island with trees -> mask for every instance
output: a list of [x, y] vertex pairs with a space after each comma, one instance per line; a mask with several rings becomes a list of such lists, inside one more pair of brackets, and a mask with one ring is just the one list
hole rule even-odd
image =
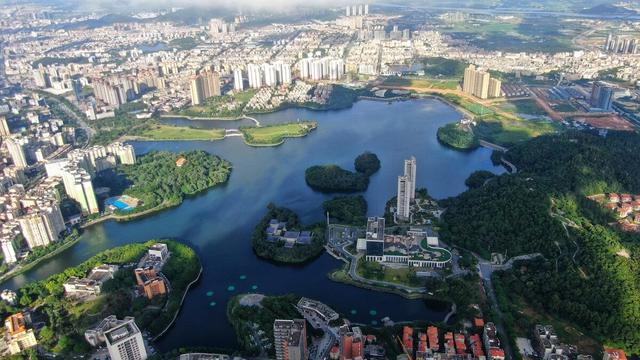
[[470, 126], [459, 123], [451, 123], [437, 129], [437, 138], [440, 143], [459, 150], [471, 150], [477, 148], [479, 145], [478, 138], [474, 133]]
[[519, 168], [518, 174], [503, 174], [481, 185], [477, 183], [468, 191], [442, 203], [446, 207], [441, 234], [443, 240], [475, 252], [486, 259], [497, 253], [510, 257], [535, 253], [543, 256], [517, 261], [511, 269], [493, 274], [496, 292], [508, 332], [512, 337], [528, 335], [532, 325], [541, 320], [558, 324], [570, 335], [566, 340], [580, 344], [596, 344], [595, 354], [600, 351], [599, 344], [619, 347], [630, 353], [640, 353], [640, 297], [640, 276], [637, 270], [640, 266], [640, 234], [623, 231], [617, 226], [614, 214], [587, 197], [596, 194], [635, 194], [640, 192], [640, 136], [632, 132], [609, 132], [606, 137], [586, 132], [569, 132], [538, 137], [513, 147], [503, 156]]
[[141, 201], [141, 205], [126, 212], [116, 210], [117, 219], [129, 219], [138, 215], [178, 205], [182, 202], [185, 197], [194, 195], [226, 182], [231, 172], [231, 164], [225, 160], [200, 150], [181, 153], [161, 152], [151, 152], [138, 158], [135, 165], [118, 165], [114, 171], [101, 174], [96, 180], [99, 185], [108, 186], [113, 190]]
[[306, 226], [302, 225], [297, 214], [292, 210], [269, 204], [265, 215], [256, 226], [252, 236], [252, 247], [257, 256], [279, 263], [304, 263], [320, 255], [324, 249], [325, 239], [324, 235], [325, 229], [324, 223]]
[[301, 122], [296, 122], [281, 124], [276, 124], [264, 126], [242, 127], [239, 129], [243, 136], [246, 144], [253, 146], [277, 146], [283, 144], [287, 138], [299, 137], [303, 137], [307, 135], [312, 131], [317, 128], [317, 122], [313, 121], [305, 121]]
[[339, 166], [334, 164], [318, 165], [307, 168], [305, 172], [305, 179], [307, 184], [313, 189], [322, 192], [329, 193], [336, 192], [340, 193], [361, 192], [365, 191], [368, 187], [369, 183], [369, 177], [379, 170], [380, 166], [380, 162], [376, 155], [369, 152], [365, 152], [357, 157], [355, 161], [355, 165], [356, 171], [354, 172], [344, 169]]
[[[199, 278], [201, 271], [201, 264], [195, 251], [187, 245], [171, 240], [152, 240], [147, 242], [130, 244], [103, 251], [77, 266], [69, 268], [44, 280], [30, 283], [18, 290], [19, 305], [33, 309], [33, 316], [43, 320], [45, 325], [39, 331], [38, 338], [39, 344], [45, 351], [68, 358], [85, 355], [91, 351], [89, 345], [84, 338], [84, 332], [109, 315], [115, 315], [119, 318], [134, 316], [136, 323], [143, 331], [147, 331], [153, 336], [157, 335], [170, 325], [181, 306], [183, 297], [193, 282]], [[133, 289], [137, 286], [133, 267], [146, 253], [151, 246], [160, 243], [166, 244], [170, 254], [161, 271], [170, 283], [170, 292], [150, 298], [143, 294], [137, 296]], [[103, 265], [119, 266], [112, 279], [104, 282], [98, 295], [87, 298], [81, 298], [66, 296], [63, 284], [73, 277], [83, 278], [94, 268]], [[7, 316], [18, 310], [5, 307], [0, 315]]]

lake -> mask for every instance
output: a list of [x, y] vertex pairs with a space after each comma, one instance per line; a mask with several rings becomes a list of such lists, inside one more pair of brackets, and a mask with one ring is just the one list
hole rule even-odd
[[[397, 177], [403, 170], [403, 160], [413, 155], [417, 158], [417, 187], [427, 187], [431, 195], [437, 198], [454, 196], [466, 190], [465, 179], [475, 170], [487, 170], [499, 173], [504, 172], [503, 168], [492, 165], [490, 158], [491, 151], [483, 148], [470, 152], [457, 152], [439, 144], [436, 137], [437, 128], [462, 117], [456, 110], [437, 100], [426, 99], [391, 103], [359, 100], [351, 109], [322, 112], [299, 109], [291, 109], [255, 117], [263, 124], [301, 120], [317, 120], [319, 127], [305, 138], [288, 139], [282, 146], [262, 148], [249, 147], [239, 138], [230, 138], [222, 141], [166, 142], [134, 142], [137, 153], [142, 154], [153, 150], [182, 151], [201, 149], [229, 160], [234, 166], [228, 183], [198, 196], [187, 199], [179, 206], [133, 222], [121, 223], [110, 221], [86, 229], [77, 245], [32, 270], [5, 283], [2, 287], [17, 288], [29, 281], [39, 280], [82, 262], [100, 251], [124, 244], [166, 237], [175, 238], [194, 246], [205, 268], [201, 281], [189, 292], [175, 326], [155, 344], [162, 351], [184, 346], [236, 347], [235, 333], [226, 319], [225, 311], [228, 299], [235, 294], [253, 291], [268, 294], [294, 293], [323, 301], [356, 322], [371, 323], [387, 316], [396, 321], [417, 319], [440, 321], [449, 310], [446, 304], [405, 299], [400, 296], [370, 291], [330, 281], [326, 273], [343, 264], [326, 254], [303, 266], [276, 265], [257, 258], [251, 250], [250, 237], [255, 225], [264, 214], [269, 201], [295, 210], [305, 223], [323, 221], [322, 202], [332, 196], [313, 191], [305, 183], [304, 172], [307, 167], [318, 164], [334, 163], [352, 170], [354, 157], [367, 150], [377, 153], [382, 165], [380, 171], [372, 176], [368, 190], [364, 193], [369, 205], [369, 216], [382, 215], [386, 201], [395, 195]], [[201, 127], [228, 126], [234, 122], [209, 121], [193, 121], [191, 125]], [[165, 120], [183, 123], [188, 120]]]

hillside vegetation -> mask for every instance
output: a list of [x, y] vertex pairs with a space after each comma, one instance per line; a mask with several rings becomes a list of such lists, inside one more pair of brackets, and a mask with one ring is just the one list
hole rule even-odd
[[[447, 200], [442, 235], [444, 240], [473, 250], [486, 257], [492, 252], [501, 252], [509, 257], [539, 251], [545, 258], [518, 264], [510, 271], [498, 275], [496, 279], [505, 292], [526, 300], [526, 305], [541, 313], [546, 313], [577, 325], [582, 331], [608, 346], [619, 346], [631, 353], [640, 353], [640, 260], [640, 234], [626, 233], [608, 224], [613, 220], [610, 214], [584, 196], [597, 193], [618, 192], [640, 193], [640, 136], [634, 133], [620, 133], [610, 132], [606, 138], [582, 132], [571, 132], [563, 134], [543, 136], [518, 145], [506, 153], [506, 158], [517, 166], [520, 172], [516, 175], [502, 175], [455, 198]], [[509, 296], [502, 298], [508, 325], [514, 329], [529, 321], [518, 306], [504, 303], [510, 301]]]

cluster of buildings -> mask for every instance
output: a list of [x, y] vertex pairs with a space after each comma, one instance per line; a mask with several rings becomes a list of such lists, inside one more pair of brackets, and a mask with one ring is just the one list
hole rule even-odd
[[[404, 352], [409, 358], [419, 360], [427, 360], [436, 359], [440, 360], [461, 359], [476, 359], [485, 360], [489, 358], [502, 360], [505, 358], [503, 350], [491, 343], [486, 337], [487, 331], [491, 332], [495, 328], [491, 322], [485, 326], [482, 319], [476, 319], [476, 323], [483, 324], [476, 328], [477, 333], [466, 333], [446, 331], [442, 334], [436, 326], [427, 326], [426, 332], [420, 331], [416, 332], [414, 328], [407, 326], [403, 326], [402, 339], [402, 344]], [[441, 335], [444, 341], [440, 343]], [[486, 353], [485, 349], [490, 349]]]
[[191, 105], [200, 105], [207, 99], [212, 97], [221, 95], [220, 74], [213, 70], [213, 67], [209, 67], [199, 72], [191, 78], [190, 84], [191, 98]]
[[607, 37], [605, 45], [604, 50], [608, 52], [623, 54], [637, 54], [640, 50], [638, 46], [638, 39], [631, 36], [626, 36], [614, 35], [610, 33]]
[[215, 39], [231, 34], [235, 33], [236, 29], [235, 23], [228, 23], [221, 19], [211, 19], [209, 22], [209, 35]]
[[317, 81], [324, 80], [339, 80], [343, 78], [345, 73], [345, 63], [343, 59], [326, 57], [318, 58], [307, 57], [300, 60], [298, 63], [299, 74], [301, 79]]
[[94, 327], [86, 330], [84, 335], [87, 342], [94, 347], [105, 346], [111, 360], [144, 360], [148, 358], [147, 348], [143, 337], [133, 317], [126, 317], [122, 320], [118, 320], [115, 315], [111, 315], [103, 320]]
[[69, 152], [66, 157], [48, 161], [45, 164], [46, 173], [48, 178], [57, 179], [62, 181], [66, 194], [80, 205], [81, 210], [84, 215], [94, 214], [99, 213], [99, 207], [92, 181], [93, 176], [98, 172], [113, 168], [118, 164], [133, 165], [136, 160], [135, 151], [132, 145], [117, 142], [106, 146], [98, 145], [81, 149], [75, 149]]
[[477, 70], [473, 64], [464, 70], [463, 91], [468, 94], [472, 95], [481, 99], [496, 98], [502, 96], [502, 89], [501, 91], [502, 84], [500, 80], [491, 77], [491, 76], [487, 71]]
[[[287, 86], [292, 83], [292, 74], [290, 65], [282, 62], [274, 62], [276, 63], [249, 64], [247, 66], [247, 76], [249, 87], [255, 89], [260, 88], [264, 86], [273, 88], [279, 85]], [[237, 81], [241, 82], [242, 78], [240, 73], [238, 73], [240, 80], [233, 79], [235, 85]], [[234, 71], [234, 76], [237, 74]]]
[[589, 196], [590, 199], [598, 202], [608, 209], [615, 213], [618, 219], [619, 226], [624, 230], [638, 232], [640, 231], [640, 195], [610, 193], [608, 194], [598, 194]]
[[26, 192], [22, 184], [11, 185], [0, 197], [0, 220], [1, 224], [0, 231], [0, 246], [2, 250], [5, 264], [11, 265], [26, 257], [29, 252], [37, 248], [47, 246], [59, 240], [66, 228], [59, 204], [57, 187], [58, 182], [52, 181], [45, 181]]
[[439, 247], [439, 239], [437, 234], [430, 228], [410, 228], [405, 235], [389, 235], [385, 234], [385, 219], [377, 217], [369, 217], [367, 223], [365, 238], [358, 239], [356, 248], [358, 252], [362, 252], [366, 261], [373, 261], [381, 263], [394, 264], [399, 264], [412, 267], [427, 268], [442, 268], [452, 261], [452, 254], [446, 249]]
[[266, 234], [266, 241], [274, 243], [283, 243], [286, 248], [293, 248], [296, 244], [301, 245], [309, 245], [313, 238], [313, 233], [310, 231], [306, 231], [288, 230], [286, 222], [279, 221], [278, 219], [271, 219], [268, 226], [265, 230]]
[[152, 245], [134, 270], [134, 274], [136, 279], [136, 283], [142, 294], [150, 300], [157, 296], [164, 295], [169, 292], [169, 281], [161, 272], [170, 255], [167, 245], [163, 243], [157, 243]]
[[376, 337], [372, 335], [364, 335], [360, 327], [352, 326], [345, 321], [340, 325], [331, 325], [340, 319], [339, 314], [322, 302], [302, 297], [295, 306], [304, 319], [275, 320], [273, 326], [275, 351], [277, 360], [306, 360], [311, 357], [307, 346], [307, 322], [314, 328], [324, 332], [324, 336], [320, 343], [316, 346], [314, 359], [349, 360], [376, 359], [384, 359], [386, 353], [384, 348], [376, 344]]
[[369, 15], [369, 4], [356, 4], [358, 5], [354, 5], [346, 6], [345, 11], [346, 9], [346, 15], [347, 17], [354, 16], [364, 16]]

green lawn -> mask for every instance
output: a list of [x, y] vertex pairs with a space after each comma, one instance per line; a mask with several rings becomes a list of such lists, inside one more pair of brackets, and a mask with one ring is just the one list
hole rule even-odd
[[358, 264], [357, 273], [361, 276], [368, 279], [384, 281], [412, 287], [419, 287], [425, 284], [418, 278], [414, 269], [409, 267], [393, 268], [385, 267], [376, 262], [367, 261], [361, 258]]
[[149, 140], [219, 140], [224, 138], [225, 133], [225, 129], [200, 129], [185, 127], [179, 127], [159, 124], [157, 125], [152, 125], [139, 136]]
[[317, 123], [314, 121], [307, 121], [303, 122], [299, 122], [257, 127], [244, 127], [240, 129], [244, 136], [247, 143], [251, 145], [278, 145], [284, 142], [285, 138], [306, 136], [310, 132], [317, 127]]
[[458, 80], [440, 80], [416, 77], [389, 77], [384, 80], [383, 85], [386, 86], [409, 87], [417, 88], [422, 89], [432, 89], [455, 90], [458, 86]]
[[559, 104], [552, 106], [553, 109], [558, 112], [573, 112], [577, 111], [575, 107], [570, 104], [566, 103], [563, 103]]
[[517, 120], [507, 119], [503, 117], [494, 115], [489, 117], [485, 117], [479, 121], [474, 131], [479, 138], [502, 145], [508, 145], [523, 141], [546, 134], [555, 132], [559, 129], [558, 125], [550, 121], [542, 120]]
[[525, 100], [520, 100], [508, 101], [501, 103], [498, 107], [502, 110], [506, 112], [517, 114], [536, 115], [546, 115], [546, 112], [539, 106], [535, 100], [527, 99]]
[[477, 103], [471, 101], [454, 94], [446, 94], [442, 96], [445, 97], [444, 98], [476, 115], [484, 115], [493, 114], [494, 112], [493, 110], [487, 107]]

